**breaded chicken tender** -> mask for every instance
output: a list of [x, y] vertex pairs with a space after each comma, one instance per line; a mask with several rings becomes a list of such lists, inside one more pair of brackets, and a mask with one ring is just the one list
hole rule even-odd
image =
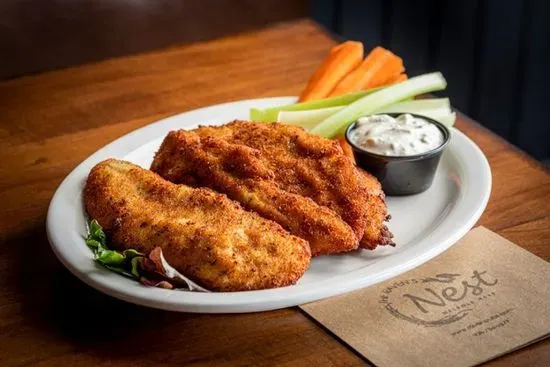
[[360, 242], [360, 247], [368, 249], [373, 249], [380, 245], [395, 245], [392, 239], [393, 235], [384, 222], [390, 219], [385, 201], [385, 195], [378, 179], [369, 173], [361, 169], [357, 169], [360, 175], [367, 191], [367, 205], [366, 224], [363, 237]]
[[286, 124], [274, 123], [262, 123], [243, 121], [235, 121], [221, 126], [204, 126], [194, 130], [201, 138], [208, 137], [216, 137], [233, 144], [240, 144], [254, 149], [260, 152], [264, 164], [273, 173], [275, 181], [286, 191], [310, 198], [317, 204], [327, 207], [337, 213], [353, 230], [358, 241], [362, 238], [366, 222], [365, 216], [367, 209], [367, 204], [365, 198], [366, 193], [356, 169], [336, 142], [307, 132], [302, 128]]
[[167, 262], [184, 275], [208, 289], [216, 291], [238, 291], [262, 289], [292, 285], [301, 277], [308, 267], [311, 256], [308, 242], [290, 234], [279, 225], [256, 214], [245, 210], [237, 203], [218, 193], [206, 188], [192, 188], [185, 185], [176, 185], [166, 181], [154, 173], [127, 162], [111, 159], [97, 164], [89, 174], [84, 191], [84, 204], [90, 218], [96, 219], [109, 236], [111, 247], [118, 250], [132, 248], [147, 254], [156, 247], [160, 247]]
[[335, 212], [327, 207], [318, 204], [310, 198], [284, 189], [280, 186], [272, 169], [257, 150], [241, 144], [232, 144], [222, 139], [212, 136], [202, 136], [193, 131], [171, 131], [163, 142], [150, 168], [168, 181], [196, 186], [205, 186], [226, 194], [232, 199], [239, 201], [242, 205], [266, 218], [276, 221], [293, 234], [308, 241], [313, 255], [318, 255], [349, 251], [358, 248], [358, 239], [352, 228]]
[[[378, 245], [392, 244], [392, 235], [384, 222], [389, 218], [383, 192], [377, 179], [355, 167], [354, 163], [337, 142], [309, 133], [301, 128], [284, 124], [235, 121], [221, 126], [203, 126], [188, 132], [182, 131], [169, 134], [155, 158], [152, 169], [168, 180], [199, 186], [204, 185], [226, 193], [252, 210], [258, 211], [262, 216], [275, 220], [293, 233], [307, 239], [312, 247], [312, 255], [327, 254], [352, 250], [358, 247], [336, 233], [326, 236], [309, 235], [297, 228], [300, 223], [293, 215], [276, 210], [276, 201], [264, 191], [260, 199], [249, 202], [251, 189], [245, 184], [254, 178], [263, 182], [271, 181], [270, 187], [277, 187], [268, 193], [281, 191], [313, 200], [319, 207], [307, 211], [313, 219], [322, 215], [332, 219], [322, 208], [327, 207], [341, 218], [332, 222], [340, 228], [342, 220], [350, 227], [362, 248], [373, 249]], [[229, 175], [233, 181], [229, 190], [226, 180], [216, 179], [220, 174]], [[214, 168], [214, 159], [217, 163], [222, 168]], [[300, 205], [301, 199], [296, 199], [296, 205]]]

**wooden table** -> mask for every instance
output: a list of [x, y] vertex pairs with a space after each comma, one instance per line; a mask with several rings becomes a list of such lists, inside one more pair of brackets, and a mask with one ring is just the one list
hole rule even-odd
[[[167, 312], [131, 305], [104, 295], [85, 285], [69, 273], [56, 259], [47, 242], [44, 225], [47, 207], [54, 191], [64, 177], [84, 158], [115, 138], [163, 117], [202, 106], [240, 99], [297, 94], [334, 41], [316, 25], [307, 20], [283, 24], [262, 31], [79, 67], [11, 80], [0, 83], [0, 263], [0, 364], [5, 366], [33, 363], [50, 366], [83, 365], [257, 365], [363, 365], [367, 362], [295, 308], [255, 314], [233, 315], [201, 315]], [[462, 115], [456, 125], [477, 143], [489, 158], [493, 176], [493, 190], [488, 207], [479, 222], [539, 256], [550, 260], [550, 175], [534, 160]], [[493, 365], [541, 365], [550, 362], [550, 342], [546, 341], [494, 361]]]

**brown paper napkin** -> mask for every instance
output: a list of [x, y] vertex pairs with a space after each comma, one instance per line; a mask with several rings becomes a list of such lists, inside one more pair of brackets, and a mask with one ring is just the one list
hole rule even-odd
[[300, 306], [303, 310], [372, 362], [380, 366], [460, 366], [475, 365], [524, 346], [549, 335], [550, 331], [550, 264], [483, 227], [479, 227], [473, 230], [449, 250], [420, 267], [384, 282], [364, 289], [329, 299]]

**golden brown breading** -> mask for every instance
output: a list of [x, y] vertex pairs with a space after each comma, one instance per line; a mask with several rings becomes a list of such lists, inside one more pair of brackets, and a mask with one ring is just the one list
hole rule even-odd
[[[210, 136], [217, 137], [234, 144], [241, 144], [258, 150], [262, 155], [262, 159], [273, 174], [275, 180], [284, 190], [311, 198], [318, 204], [328, 207], [340, 215], [355, 231], [357, 238], [361, 238], [360, 246], [372, 250], [378, 245], [393, 245], [392, 236], [385, 223], [389, 218], [383, 192], [377, 179], [368, 173], [355, 167], [352, 149], [345, 150], [337, 141], [330, 140], [308, 133], [299, 127], [283, 124], [272, 124], [235, 121], [222, 126], [206, 126], [193, 130], [203, 137]], [[351, 157], [351, 163], [345, 160]]]
[[380, 183], [373, 175], [361, 169], [358, 169], [359, 174], [362, 178], [362, 182], [365, 186], [367, 191], [367, 202], [368, 208], [366, 218], [366, 225], [364, 235], [360, 242], [360, 247], [368, 249], [373, 249], [380, 245], [395, 245], [392, 240], [393, 235], [386, 226], [384, 222], [390, 218], [387, 211], [387, 207], [385, 201], [385, 196]]
[[277, 182], [273, 171], [259, 151], [241, 144], [233, 144], [214, 136], [201, 136], [194, 131], [182, 131], [169, 132], [155, 157], [151, 169], [164, 178], [175, 183], [182, 183], [198, 186], [206, 186], [226, 194], [231, 198], [238, 201], [249, 209], [257, 212], [264, 217], [275, 221], [294, 234], [308, 240], [313, 255], [327, 254], [352, 250], [358, 248], [358, 240], [351, 227], [334, 212], [328, 208], [317, 204], [310, 198], [282, 189]]
[[354, 231], [358, 240], [362, 238], [366, 223], [365, 216], [367, 209], [366, 194], [360, 178], [354, 165], [348, 159], [337, 142], [307, 132], [300, 127], [284, 124], [274, 123], [270, 124], [242, 121], [235, 121], [226, 125], [201, 127], [193, 130], [202, 137], [217, 137], [233, 144], [241, 144], [259, 151], [262, 156], [262, 161], [269, 170], [273, 172], [275, 181], [286, 191], [311, 198], [317, 204], [328, 207], [339, 215]]
[[130, 163], [111, 159], [98, 164], [90, 172], [84, 192], [85, 207], [90, 217], [96, 219], [111, 237], [113, 247], [117, 249], [133, 248], [146, 253], [157, 247], [161, 247], [165, 258], [174, 268], [208, 289], [220, 291], [238, 291], [279, 287], [294, 284], [303, 274], [309, 265], [311, 254], [307, 242], [286, 232], [281, 226], [254, 213], [246, 211], [237, 203], [220, 194], [205, 188], [193, 188], [183, 185], [176, 185], [164, 180], [151, 171], [143, 169]]

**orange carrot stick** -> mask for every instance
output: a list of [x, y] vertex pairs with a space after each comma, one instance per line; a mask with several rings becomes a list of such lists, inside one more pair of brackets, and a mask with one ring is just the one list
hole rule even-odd
[[344, 155], [348, 157], [354, 164], [356, 163], [354, 155], [352, 148], [347, 142], [344, 138], [337, 138], [336, 140], [342, 149], [344, 153]]
[[[402, 68], [402, 60], [391, 52], [381, 47], [375, 47], [368, 55], [362, 63], [358, 67], [343, 78], [330, 93], [329, 97], [355, 92], [363, 89], [371, 83], [373, 79], [380, 79], [384, 80], [390, 77], [389, 73], [396, 74], [400, 73]], [[384, 72], [384, 68], [389, 65], [388, 70]], [[401, 65], [401, 69], [399, 68], [399, 64]]]
[[388, 58], [386, 62], [382, 66], [378, 72], [374, 75], [370, 81], [363, 85], [362, 89], [369, 89], [384, 85], [391, 84], [388, 81], [393, 79], [399, 75], [404, 72], [404, 67], [402, 59], [393, 54], [392, 53], [393, 57]]
[[356, 68], [360, 64], [363, 57], [363, 47], [362, 43], [353, 41], [347, 41], [333, 48], [325, 59], [312, 76], [299, 98], [300, 102], [325, 98], [334, 88], [348, 73]]
[[401, 82], [407, 80], [408, 78], [407, 74], [403, 73], [395, 75], [394, 75], [390, 77], [383, 82], [377, 85], [374, 85], [368, 88], [375, 88], [377, 87], [389, 85]]
[[386, 81], [386, 84], [393, 84], [398, 83], [404, 81], [408, 79], [408, 75], [406, 73], [402, 73]]

